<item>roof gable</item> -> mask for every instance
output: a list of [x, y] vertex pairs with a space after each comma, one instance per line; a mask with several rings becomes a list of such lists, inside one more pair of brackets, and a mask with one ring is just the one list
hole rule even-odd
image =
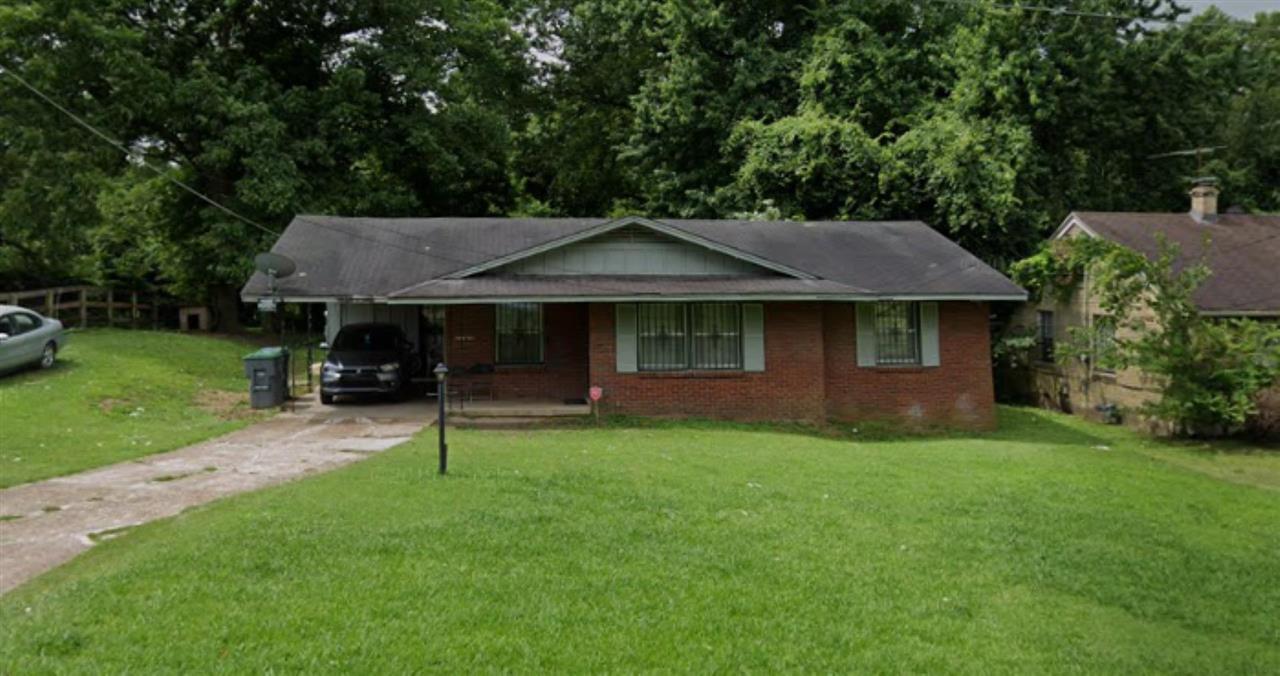
[[[812, 274], [677, 228], [655, 220], [632, 216], [605, 223], [540, 245], [499, 257], [445, 276], [449, 279], [460, 279], [484, 273], [543, 274], [592, 274], [600, 272], [648, 275], [675, 274], [700, 274], [690, 271], [700, 267], [706, 270], [718, 269], [723, 273], [746, 274], [751, 271], [783, 275], [798, 279], [814, 279]], [[625, 230], [653, 232], [670, 243], [679, 243], [680, 247], [666, 247], [666, 253], [678, 260], [685, 260], [684, 270], [663, 269], [661, 265], [653, 267], [653, 256], [636, 256], [629, 262], [623, 260], [624, 265], [638, 266], [636, 271], [620, 270], [590, 270], [599, 260], [589, 262], [584, 270], [574, 269], [564, 255], [556, 256], [556, 252], [586, 254], [580, 246], [576, 252], [570, 249], [575, 245], [598, 244], [590, 254], [604, 253], [599, 250], [610, 246], [608, 236]], [[701, 258], [701, 267], [693, 260], [695, 248], [706, 252]]]

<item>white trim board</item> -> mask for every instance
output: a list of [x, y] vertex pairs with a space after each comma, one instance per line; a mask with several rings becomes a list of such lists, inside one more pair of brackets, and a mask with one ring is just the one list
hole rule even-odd
[[535, 295], [519, 296], [470, 297], [419, 299], [405, 298], [389, 298], [382, 302], [393, 305], [430, 305], [491, 304], [521, 302], [558, 303], [679, 302], [717, 302], [721, 301], [742, 302], [760, 301], [783, 302], [864, 302], [887, 301], [965, 301], [976, 302], [1005, 301], [1021, 302], [1026, 300], [1026, 295], [1000, 295], [980, 296], [968, 295], [954, 296], [942, 294], [918, 295], [819, 295], [741, 294], [701, 295], [679, 294], [675, 295], [622, 295], [600, 296], [541, 296]]
[[1072, 211], [1049, 238], [1052, 240], [1060, 239], [1066, 236], [1073, 227], [1079, 229], [1088, 235], [1095, 238], [1101, 238], [1097, 233], [1081, 220], [1077, 214]]
[[276, 298], [282, 302], [299, 303], [372, 303], [394, 305], [490, 304], [512, 302], [572, 303], [595, 302], [618, 302], [765, 301], [865, 302], [906, 300], [917, 301], [967, 301], [978, 302], [1001, 301], [1026, 301], [1026, 295], [977, 295], [967, 294], [955, 295], [939, 294], [917, 295], [789, 295], [785, 294], [661, 295], [560, 296], [464, 296], [448, 298], [332, 297], [317, 297], [295, 296], [278, 297], [265, 295], [241, 295], [241, 302], [254, 303], [263, 298]]

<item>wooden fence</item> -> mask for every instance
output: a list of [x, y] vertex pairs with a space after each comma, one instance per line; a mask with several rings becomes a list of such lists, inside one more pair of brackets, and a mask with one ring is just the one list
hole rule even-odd
[[40, 312], [45, 316], [61, 320], [66, 325], [77, 325], [84, 329], [92, 324], [109, 326], [126, 325], [136, 328], [145, 324], [157, 329], [160, 324], [160, 310], [162, 305], [171, 304], [158, 295], [134, 291], [125, 291], [93, 286], [70, 286], [13, 292], [0, 292], [0, 302], [21, 306]]

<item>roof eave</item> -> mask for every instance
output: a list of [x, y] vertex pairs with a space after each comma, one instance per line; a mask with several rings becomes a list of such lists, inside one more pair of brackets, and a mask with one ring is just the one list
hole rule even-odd
[[1027, 294], [897, 294], [893, 293], [875, 294], [790, 294], [768, 293], [756, 294], [746, 293], [686, 294], [561, 295], [527, 294], [483, 296], [423, 297], [416, 298], [404, 297], [383, 298], [377, 301], [392, 305], [408, 305], [421, 304], [434, 305], [512, 303], [517, 302], [569, 303], [588, 302], [665, 302], [710, 301], [845, 302], [908, 301], [959, 301], [982, 302], [1005, 301], [1021, 302], [1027, 299]]

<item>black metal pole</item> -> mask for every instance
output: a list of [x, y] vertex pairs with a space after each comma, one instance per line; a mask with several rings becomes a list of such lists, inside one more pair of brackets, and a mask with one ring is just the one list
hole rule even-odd
[[447, 470], [447, 463], [448, 449], [446, 441], [446, 393], [447, 389], [445, 376], [438, 377], [438, 399], [439, 411], [438, 416], [439, 438], [439, 474], [444, 475]]

